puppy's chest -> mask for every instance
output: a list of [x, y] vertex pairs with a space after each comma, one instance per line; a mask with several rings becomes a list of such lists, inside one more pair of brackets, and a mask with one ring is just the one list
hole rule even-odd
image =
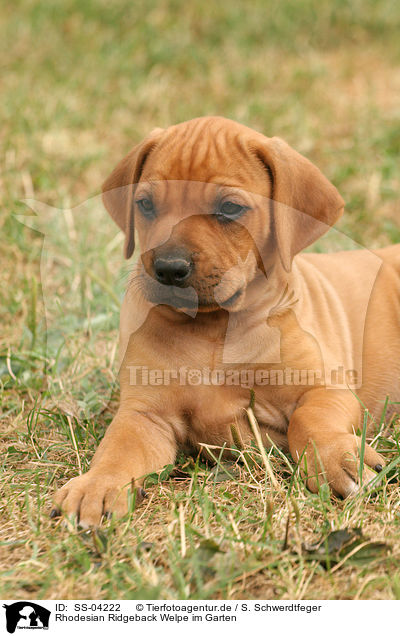
[[[232, 443], [232, 426], [238, 427], [245, 442], [253, 438], [246, 411], [255, 397], [253, 409], [266, 443], [269, 437], [280, 446], [285, 446], [288, 421], [298, 398], [296, 388], [277, 386], [274, 375], [272, 387], [268, 375], [269, 371], [281, 365], [267, 363], [224, 361], [225, 341], [213, 342], [192, 338], [178, 338], [175, 332], [169, 339], [169, 346], [165, 345], [166, 335], [161, 343], [154, 339], [132, 339], [128, 348], [121, 383], [121, 395], [139, 399], [141, 403], [168, 422], [174, 429], [177, 437], [182, 445], [195, 445], [202, 443], [219, 445]], [[265, 341], [260, 337], [260, 351]], [[246, 351], [250, 353], [252, 348], [245, 346]]]
[[173, 415], [172, 419], [179, 422], [184, 428], [184, 436], [191, 446], [201, 443], [220, 445], [233, 443], [234, 428], [239, 431], [244, 443], [249, 443], [254, 436], [250, 424], [247, 410], [251, 404], [262, 434], [264, 442], [268, 445], [269, 438], [278, 445], [285, 448], [287, 444], [286, 436], [289, 418], [295, 406], [280, 400], [278, 394], [271, 400], [265, 392], [251, 389], [240, 386], [207, 386], [203, 385], [182, 391], [180, 403], [180, 412]]

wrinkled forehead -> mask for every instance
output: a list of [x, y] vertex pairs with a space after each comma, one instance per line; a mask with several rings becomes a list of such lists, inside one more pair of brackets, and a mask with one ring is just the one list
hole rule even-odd
[[[224, 129], [218, 130], [213, 134], [209, 131], [201, 129], [197, 134], [189, 129], [174, 129], [170, 132], [166, 131], [166, 135], [151, 151], [146, 159], [140, 181], [159, 182], [182, 181], [186, 184], [195, 183], [209, 184], [214, 187], [214, 195], [217, 187], [241, 188], [250, 193], [260, 194], [266, 196], [270, 195], [270, 185], [266, 169], [258, 159], [252, 154], [244, 143], [240, 136]], [[200, 194], [200, 185], [194, 188], [185, 186], [187, 193], [196, 191]], [[203, 194], [208, 195], [212, 192], [212, 188], [204, 188]]]

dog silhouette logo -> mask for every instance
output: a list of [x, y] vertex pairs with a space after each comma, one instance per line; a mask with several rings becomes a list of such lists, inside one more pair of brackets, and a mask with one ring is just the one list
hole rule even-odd
[[6, 611], [6, 626], [8, 633], [13, 634], [16, 629], [48, 629], [49, 621], [51, 612], [47, 609], [35, 603], [28, 601], [20, 601], [8, 605], [6, 604], [3, 605]]

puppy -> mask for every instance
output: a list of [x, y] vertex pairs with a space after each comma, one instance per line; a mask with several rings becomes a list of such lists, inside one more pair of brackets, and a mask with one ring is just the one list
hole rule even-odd
[[[289, 452], [300, 465], [311, 492], [326, 480], [335, 494], [345, 497], [359, 488], [359, 432], [367, 409], [369, 429], [380, 415], [387, 394], [393, 402], [400, 401], [400, 245], [370, 253], [366, 250], [327, 254], [298, 254], [328, 230], [341, 216], [345, 204], [335, 188], [316, 167], [278, 138], [269, 138], [233, 121], [217, 117], [205, 117], [154, 131], [122, 160], [102, 186], [105, 207], [125, 234], [124, 257], [132, 257], [135, 225], [141, 250], [132, 272], [121, 311], [120, 336], [120, 406], [96, 453], [89, 472], [68, 482], [55, 495], [55, 511], [75, 515], [82, 526], [98, 525], [104, 513], [124, 514], [127, 509], [127, 488], [132, 484], [140, 485], [142, 477], [174, 461], [178, 449], [196, 453], [203, 445], [232, 446], [232, 424], [245, 443], [253, 439], [246, 412], [254, 393], [254, 410], [265, 446], [273, 442]], [[384, 466], [384, 459], [366, 444], [362, 482], [367, 482]]]

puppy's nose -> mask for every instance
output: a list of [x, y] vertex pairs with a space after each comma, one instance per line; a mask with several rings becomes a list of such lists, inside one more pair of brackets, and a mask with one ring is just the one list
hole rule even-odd
[[154, 268], [156, 279], [161, 283], [165, 285], [172, 285], [182, 287], [190, 276], [193, 266], [193, 262], [187, 257], [172, 255], [162, 257], [158, 257], [154, 262]]

